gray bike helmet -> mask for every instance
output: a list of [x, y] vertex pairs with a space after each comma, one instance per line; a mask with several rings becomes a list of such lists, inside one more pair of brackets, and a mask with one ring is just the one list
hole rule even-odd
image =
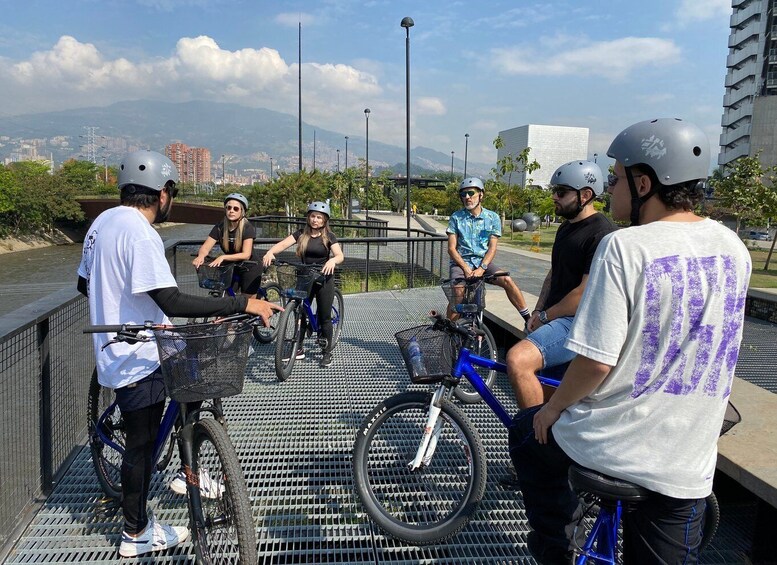
[[127, 185], [134, 185], [144, 187], [161, 192], [168, 182], [178, 183], [179, 179], [178, 171], [172, 161], [162, 154], [148, 150], [141, 150], [126, 155], [120, 163], [118, 175], [118, 188], [120, 189]]
[[468, 177], [461, 182], [459, 186], [459, 191], [469, 188], [477, 188], [482, 194], [484, 191], [484, 185], [483, 181], [479, 178], [475, 177]]
[[575, 189], [579, 191], [584, 188], [589, 188], [593, 191], [595, 196], [599, 196], [603, 192], [604, 186], [604, 178], [600, 168], [596, 163], [589, 161], [572, 161], [562, 165], [556, 169], [551, 178], [551, 184], [556, 185], [561, 185]]
[[[606, 154], [626, 167], [626, 176], [631, 195], [631, 225], [639, 225], [639, 212], [641, 205], [658, 192], [662, 186], [670, 186], [695, 181], [699, 189], [707, 177], [710, 164], [709, 143], [705, 134], [695, 125], [676, 118], [665, 118], [639, 122], [623, 130], [610, 145]], [[655, 174], [660, 184], [651, 188], [650, 192], [639, 197], [630, 167], [642, 165], [649, 167]]]
[[225, 197], [223, 202], [225, 205], [227, 201], [232, 200], [236, 200], [242, 204], [244, 212], [246, 212], [248, 208], [248, 202], [247, 198], [243, 195], [239, 193], [231, 193]]
[[647, 165], [655, 172], [658, 179], [663, 185], [673, 185], [689, 181], [706, 179], [710, 165], [709, 142], [702, 130], [695, 125], [677, 118], [664, 118], [639, 122], [623, 130], [610, 145], [607, 155], [623, 164], [627, 168], [636, 165]]
[[311, 203], [310, 203], [307, 209], [307, 213], [314, 212], [319, 212], [326, 215], [327, 218], [331, 217], [330, 206], [326, 202], [316, 201]]

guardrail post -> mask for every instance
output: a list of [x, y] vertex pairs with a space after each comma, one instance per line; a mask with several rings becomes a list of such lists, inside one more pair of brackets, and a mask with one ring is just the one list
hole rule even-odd
[[46, 496], [51, 492], [53, 477], [53, 443], [51, 388], [50, 336], [50, 321], [48, 317], [37, 324], [37, 341], [40, 364], [40, 392], [39, 411], [40, 443], [41, 489]]
[[370, 265], [370, 243], [368, 239], [367, 243], [366, 256], [366, 271], [365, 288], [365, 292], [369, 292]]

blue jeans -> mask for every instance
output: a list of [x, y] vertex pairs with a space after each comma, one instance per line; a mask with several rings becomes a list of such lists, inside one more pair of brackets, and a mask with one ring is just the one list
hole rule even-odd
[[569, 316], [557, 318], [529, 333], [525, 339], [529, 341], [535, 345], [541, 353], [543, 360], [543, 368], [565, 364], [570, 362], [577, 354], [565, 348], [564, 345], [575, 317]]

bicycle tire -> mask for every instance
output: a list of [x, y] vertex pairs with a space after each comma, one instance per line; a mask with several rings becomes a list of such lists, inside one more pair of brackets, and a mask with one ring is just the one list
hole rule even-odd
[[333, 328], [331, 349], [333, 350], [338, 343], [344, 322], [344, 299], [342, 293], [339, 289], [335, 289], [334, 294], [334, 300], [332, 308], [332, 320]]
[[[497, 350], [495, 338], [485, 323], [479, 323], [477, 320], [473, 319], [468, 321], [484, 332], [484, 336], [478, 338], [476, 343], [472, 346], [471, 351], [476, 355], [488, 358], [493, 361], [497, 361]], [[462, 402], [468, 404], [478, 403], [482, 400], [481, 396], [476, 392], [474, 388], [464, 376], [454, 390], [455, 397]], [[473, 367], [483, 380], [488, 388], [491, 388], [496, 379], [497, 371], [480, 367]]]
[[[483, 446], [478, 432], [462, 409], [443, 399], [439, 420], [442, 424], [442, 431], [431, 462], [411, 474], [407, 465], [415, 456], [425, 425], [432, 394], [420, 392], [405, 392], [384, 400], [366, 417], [357, 433], [353, 454], [354, 481], [357, 493], [368, 515], [384, 532], [397, 539], [419, 546], [439, 543], [457, 534], [476, 512], [485, 491], [487, 470]], [[463, 477], [456, 476], [454, 470], [463, 471]]]
[[718, 501], [714, 492], [712, 492], [705, 499], [706, 506], [703, 520], [702, 537], [699, 549], [699, 554], [707, 548], [714, 537], [720, 522], [720, 510]]
[[275, 362], [276, 376], [280, 382], [287, 380], [291, 373], [296, 359], [296, 352], [302, 343], [303, 337], [301, 334], [301, 303], [295, 301], [293, 306], [288, 308], [282, 313], [278, 326], [278, 335], [276, 339]]
[[[260, 343], [266, 344], [272, 342], [277, 336], [280, 319], [282, 312], [275, 312], [270, 319], [270, 326], [266, 327], [262, 326], [256, 326], [253, 331], [254, 338]], [[263, 299], [280, 306], [284, 307], [286, 301], [282, 290], [280, 286], [274, 283], [271, 283], [264, 287], [264, 295]]]
[[[97, 422], [107, 408], [112, 404], [114, 395], [112, 390], [99, 384], [96, 367], [91, 378], [87, 403], [89, 444], [93, 463], [98, 481], [104, 493], [109, 497], [118, 499], [122, 497], [121, 480], [121, 474], [122, 454], [102, 441], [96, 432]], [[103, 431], [117, 444], [124, 447], [125, 442], [124, 424], [119, 407], [114, 405], [104, 421]]]
[[205, 417], [194, 424], [194, 442], [192, 454], [192, 472], [202, 477], [203, 471], [218, 487], [220, 494], [214, 497], [200, 496], [201, 509], [192, 508], [196, 516], [200, 512], [204, 519], [204, 531], [194, 531], [194, 545], [199, 563], [258, 563], [256, 536], [250, 501], [241, 465], [233, 445], [224, 427], [219, 422]]

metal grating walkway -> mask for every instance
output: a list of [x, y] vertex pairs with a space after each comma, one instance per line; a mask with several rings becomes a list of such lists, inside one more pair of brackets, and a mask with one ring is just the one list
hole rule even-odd
[[[290, 379], [282, 384], [276, 380], [271, 359], [272, 345], [260, 346], [250, 362], [244, 394], [224, 401], [230, 435], [240, 456], [252, 500], [261, 563], [305, 563], [515, 563], [534, 564], [525, 546], [527, 524], [520, 494], [500, 489], [495, 480], [507, 468], [506, 432], [487, 408], [478, 405], [465, 407], [482, 436], [489, 461], [489, 481], [481, 509], [465, 530], [445, 545], [423, 548], [405, 546], [380, 534], [360, 508], [352, 485], [351, 456], [355, 430], [364, 415], [381, 400], [410, 386], [392, 335], [397, 331], [426, 321], [424, 314], [445, 304], [439, 288], [346, 296], [345, 328], [331, 369], [318, 369], [318, 352], [297, 363]], [[82, 448], [69, 471], [45, 502], [5, 563], [116, 563], [122, 519], [120, 509], [102, 502], [87, 447]], [[747, 563], [743, 553], [749, 546], [753, 504], [736, 501], [723, 505], [723, 524], [703, 562], [721, 564]], [[154, 477], [150, 505], [162, 521], [184, 526], [187, 521], [185, 501], [165, 487], [170, 474]], [[122, 559], [122, 563], [189, 563], [192, 559], [188, 544], [138, 561]], [[499, 381], [499, 399], [514, 408], [506, 381]]]

